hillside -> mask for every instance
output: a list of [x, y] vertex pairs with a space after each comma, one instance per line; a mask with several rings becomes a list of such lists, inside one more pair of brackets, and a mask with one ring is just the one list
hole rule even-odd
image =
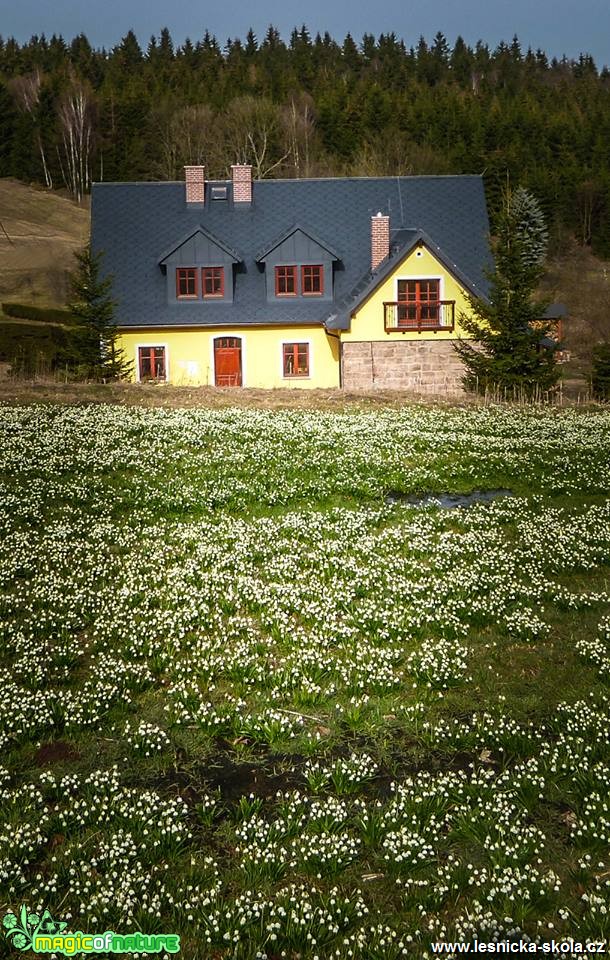
[[89, 211], [58, 194], [31, 187], [13, 179], [0, 179], [0, 302], [15, 301], [38, 305], [65, 305], [68, 288], [67, 276], [73, 267], [73, 252], [86, 243], [89, 232]]
[[562, 252], [549, 261], [541, 289], [542, 296], [551, 300], [565, 303], [570, 314], [564, 329], [565, 344], [576, 363], [586, 369], [590, 361], [592, 348], [601, 341], [610, 341], [610, 263], [594, 256], [588, 248], [569, 243]]
[[[238, 158], [248, 156], [257, 178], [483, 173], [491, 215], [498, 213], [506, 180], [529, 189], [539, 199], [554, 236], [573, 233], [599, 255], [610, 257], [610, 73], [584, 54], [576, 60], [548, 58], [542, 50], [522, 49], [517, 37], [492, 49], [482, 41], [471, 46], [458, 36], [453, 44], [439, 31], [431, 41], [423, 37], [413, 47], [394, 33], [335, 39], [328, 33], [311, 36], [305, 25], [285, 40], [272, 24], [264, 37], [233, 38], [223, 46], [208, 32], [179, 46], [166, 28], [143, 49], [131, 30], [111, 49], [95, 49], [82, 33], [67, 44], [63, 38], [36, 35], [22, 45], [14, 41], [0, 46], [0, 175], [44, 184], [66, 184], [74, 196], [86, 195], [89, 180], [130, 181], [180, 178], [183, 164], [204, 163], [211, 178], [221, 178]], [[74, 157], [65, 148], [73, 134], [70, 118], [83, 109], [83, 153]]]

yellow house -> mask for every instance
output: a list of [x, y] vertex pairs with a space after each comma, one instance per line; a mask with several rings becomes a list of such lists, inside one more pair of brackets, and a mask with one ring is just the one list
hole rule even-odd
[[406, 388], [427, 392], [460, 391], [462, 369], [451, 342], [460, 335], [460, 315], [469, 311], [468, 297], [486, 297], [485, 267], [489, 265], [488, 225], [482, 181], [479, 177], [354, 178], [252, 181], [250, 166], [236, 164], [228, 181], [206, 181], [204, 167], [187, 167], [185, 183], [95, 184], [92, 201], [92, 240], [94, 252], [104, 251], [104, 268], [113, 278], [121, 347], [134, 363], [134, 380], [223, 387], [292, 388]]

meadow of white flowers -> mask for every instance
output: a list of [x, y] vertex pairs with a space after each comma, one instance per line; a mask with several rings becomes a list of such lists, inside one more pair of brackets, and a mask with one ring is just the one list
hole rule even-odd
[[[610, 937], [610, 698], [610, 585], [610, 415], [602, 411], [408, 408], [342, 412], [141, 409], [101, 406], [0, 407], [0, 680], [0, 898], [6, 909], [47, 909], [78, 931], [179, 932], [185, 959], [426, 958], [431, 940], [502, 937], [517, 930], [532, 938]], [[415, 506], [387, 493], [433, 493], [509, 488], [515, 495], [457, 510]]]

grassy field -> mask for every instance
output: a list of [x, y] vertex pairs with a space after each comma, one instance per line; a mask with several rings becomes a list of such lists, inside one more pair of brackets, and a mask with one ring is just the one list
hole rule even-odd
[[[136, 407], [119, 404], [6, 404], [0, 408], [0, 617], [2, 621], [0, 898], [3, 909], [49, 912], [73, 931], [178, 932], [186, 960], [272, 960], [427, 958], [435, 941], [527, 937], [541, 942], [609, 937], [610, 740], [610, 416], [607, 412], [339, 402], [324, 409], [240, 407]], [[413, 504], [404, 494], [508, 490], [513, 494], [458, 510]]]

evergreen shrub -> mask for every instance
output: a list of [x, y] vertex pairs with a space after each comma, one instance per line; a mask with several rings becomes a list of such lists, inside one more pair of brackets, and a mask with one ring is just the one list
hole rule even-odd
[[6, 302], [1, 305], [4, 316], [49, 323], [73, 324], [74, 320], [70, 311], [63, 309], [47, 307], [41, 307], [25, 304], [10, 302]]

